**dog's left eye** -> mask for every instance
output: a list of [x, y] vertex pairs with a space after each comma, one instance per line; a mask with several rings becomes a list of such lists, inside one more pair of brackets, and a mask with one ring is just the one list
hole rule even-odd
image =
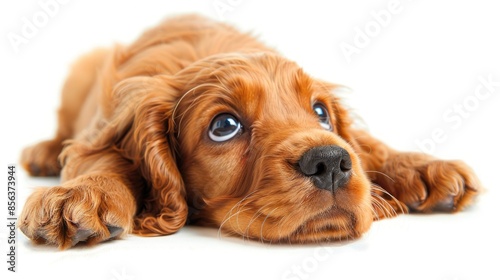
[[209, 135], [210, 139], [216, 142], [223, 142], [229, 140], [238, 135], [242, 133], [242, 128], [241, 124], [236, 117], [229, 114], [220, 114], [213, 119], [211, 123], [209, 131]]
[[319, 103], [316, 103], [313, 107], [314, 112], [315, 112], [319, 119], [320, 125], [326, 130], [332, 131], [332, 127], [329, 114], [328, 115], [328, 111], [323, 104]]

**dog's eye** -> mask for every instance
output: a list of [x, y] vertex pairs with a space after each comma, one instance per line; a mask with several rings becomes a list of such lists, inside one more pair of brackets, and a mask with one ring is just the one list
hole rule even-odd
[[223, 142], [229, 140], [238, 135], [242, 133], [242, 128], [241, 124], [238, 119], [233, 116], [229, 114], [220, 114], [213, 119], [211, 123], [209, 131], [209, 135], [210, 139], [216, 142]]
[[330, 117], [328, 113], [328, 111], [323, 104], [317, 103], [313, 106], [314, 113], [315, 112], [319, 119], [320, 125], [326, 130], [332, 131], [332, 126], [330, 121]]

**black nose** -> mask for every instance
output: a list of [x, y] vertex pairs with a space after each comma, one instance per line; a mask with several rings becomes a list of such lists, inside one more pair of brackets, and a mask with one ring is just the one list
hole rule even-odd
[[311, 178], [314, 184], [318, 188], [328, 190], [333, 192], [347, 184], [350, 178], [351, 174], [352, 163], [348, 152], [341, 147], [332, 145], [333, 146], [322, 146], [313, 148], [304, 153], [298, 163], [301, 172], [305, 175]]

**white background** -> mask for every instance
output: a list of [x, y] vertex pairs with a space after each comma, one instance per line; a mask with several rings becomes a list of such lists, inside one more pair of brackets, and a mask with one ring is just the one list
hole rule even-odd
[[[362, 118], [372, 133], [399, 149], [418, 150], [416, 142], [431, 137], [435, 129], [441, 129], [444, 136], [431, 152], [438, 157], [463, 159], [475, 169], [487, 190], [472, 208], [456, 215], [408, 215], [375, 223], [369, 233], [356, 242], [308, 246], [265, 245], [236, 238], [218, 237], [215, 229], [188, 227], [171, 236], [156, 238], [129, 237], [90, 248], [78, 248], [61, 252], [52, 247], [34, 246], [18, 231], [18, 274], [7, 273], [7, 227], [0, 225], [0, 268], [2, 279], [267, 279], [430, 279], [451, 280], [474, 279], [500, 279], [499, 254], [499, 164], [500, 86], [493, 87], [490, 95], [480, 100], [474, 97], [475, 89], [482, 86], [480, 77], [500, 82], [500, 7], [497, 1], [461, 1], [401, 0], [395, 13], [382, 26], [373, 19], [389, 6], [390, 0], [364, 1], [258, 1], [236, 0], [178, 1], [143, 1], [70, 1], [58, 9], [37, 32], [16, 50], [8, 38], [16, 34], [21, 36], [25, 18], [30, 21], [44, 9], [36, 1], [3, 1], [0, 7], [1, 154], [0, 179], [6, 181], [7, 163], [17, 163], [22, 147], [52, 136], [55, 131], [59, 92], [71, 62], [81, 54], [98, 46], [108, 46], [116, 42], [129, 43], [143, 31], [169, 15], [196, 12], [233, 24], [245, 31], [252, 31], [266, 43], [301, 65], [313, 76], [352, 87], [353, 93], [348, 94], [349, 103]], [[18, 175], [19, 208], [36, 185], [56, 185], [59, 180], [30, 178], [20, 169]], [[356, 46], [356, 37], [359, 48], [349, 63], [340, 47], [342, 43]], [[452, 110], [465, 101], [468, 106], [467, 116], [459, 116]], [[6, 190], [1, 192], [1, 219], [6, 222]], [[358, 31], [368, 28], [370, 41], [362, 43]], [[218, 13], [214, 6], [232, 5], [228, 11]], [[453, 122], [442, 117], [445, 112], [456, 118]]]

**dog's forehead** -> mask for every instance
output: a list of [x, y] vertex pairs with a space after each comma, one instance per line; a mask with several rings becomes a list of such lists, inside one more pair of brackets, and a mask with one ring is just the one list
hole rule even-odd
[[313, 86], [314, 81], [307, 75], [295, 63], [276, 56], [262, 55], [256, 55], [248, 59], [245, 65], [238, 65], [233, 68], [228, 67], [225, 72], [226, 75], [224, 79], [218, 78], [225, 90], [224, 94], [235, 103], [234, 105], [246, 111], [246, 113], [256, 117], [264, 115], [267, 117], [274, 114], [280, 115], [297, 114], [304, 108], [309, 108], [314, 91]]
[[293, 123], [293, 120], [301, 120], [300, 123], [312, 122], [316, 125], [317, 119], [313, 110], [313, 103], [321, 100], [326, 104], [331, 96], [327, 85], [313, 79], [309, 76], [295, 63], [273, 54], [266, 53], [260, 54], [251, 53], [231, 55], [226, 54], [208, 58], [193, 65], [181, 72], [179, 81], [188, 81], [184, 85], [174, 107], [173, 119], [180, 124], [195, 127], [199, 124], [209, 124], [215, 116], [225, 113], [232, 114], [248, 125], [254, 124], [256, 122], [282, 124]]

